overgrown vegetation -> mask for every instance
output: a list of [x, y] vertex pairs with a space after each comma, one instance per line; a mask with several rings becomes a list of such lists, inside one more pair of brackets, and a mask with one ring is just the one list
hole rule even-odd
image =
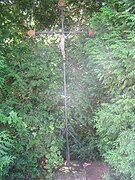
[[[67, 80], [69, 132], [69, 138], [71, 155], [71, 159], [79, 161], [90, 160], [104, 160], [112, 169], [116, 178], [123, 180], [135, 180], [135, 148], [134, 150], [135, 129], [135, 52], [134, 48], [135, 44], [135, 27], [134, 2], [130, 0], [112, 1], [107, 0], [101, 3], [92, 1], [89, 5], [83, 1], [76, 2], [72, 1], [67, 1], [69, 8], [74, 16], [69, 17], [65, 12], [67, 20], [66, 25], [72, 27], [72, 21], [79, 30], [79, 22], [84, 30], [91, 28], [95, 29], [95, 35], [92, 39], [87, 34], [68, 37], [66, 42], [67, 70]], [[0, 178], [13, 179], [33, 179], [38, 177], [41, 179], [52, 179], [52, 175], [53, 169], [64, 162], [65, 154], [65, 125], [63, 115], [63, 79], [61, 55], [58, 48], [59, 40], [57, 36], [51, 37], [41, 36], [34, 39], [26, 37], [26, 30], [31, 27], [41, 28], [45, 17], [49, 16], [45, 24], [47, 28], [51, 28], [55, 26], [59, 30], [59, 12], [56, 5], [57, 1], [41, 1], [37, 1], [31, 6], [31, 1], [27, 1], [23, 3], [16, 1], [0, 1], [1, 12], [0, 47], [0, 156]], [[82, 17], [79, 10], [84, 9]], [[53, 15], [52, 22], [48, 19]], [[92, 16], [87, 20], [88, 15], [90, 16], [92, 11]], [[41, 13], [39, 18], [38, 12]], [[55, 7], [57, 11], [54, 13]], [[82, 9], [79, 8], [82, 4]], [[81, 16], [81, 19], [76, 18]]]
[[109, 7], [104, 7], [99, 14], [95, 14], [92, 20], [92, 26], [97, 29], [97, 33], [95, 38], [86, 42], [85, 48], [90, 60], [89, 63], [93, 63], [95, 66], [94, 70], [95, 74], [99, 80], [102, 84], [106, 95], [106, 101], [100, 104], [100, 106], [94, 116], [94, 122], [96, 130], [98, 137], [98, 148], [100, 151], [100, 153], [105, 160], [115, 171], [119, 179], [135, 179], [135, 167], [134, 165], [135, 161], [134, 157], [135, 153], [134, 145], [135, 121], [135, 110], [134, 112], [135, 104], [135, 91], [134, 87], [135, 79], [135, 75], [134, 64], [135, 66], [134, 47], [135, 43], [134, 38], [135, 33], [134, 28], [135, 15], [128, 9], [119, 8], [118, 11]]

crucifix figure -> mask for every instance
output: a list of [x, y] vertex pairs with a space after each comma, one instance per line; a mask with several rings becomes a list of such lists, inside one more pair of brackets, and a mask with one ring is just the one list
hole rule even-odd
[[[65, 121], [66, 135], [66, 165], [69, 166], [70, 166], [70, 153], [68, 137], [69, 137], [68, 122], [67, 104], [67, 90], [66, 73], [66, 63], [65, 46], [65, 41], [67, 37], [71, 34], [77, 34], [86, 33], [82, 31], [77, 32], [65, 31], [64, 30], [64, 14], [65, 0], [59, 0], [58, 5], [61, 11], [61, 14], [62, 28], [61, 32], [55, 32], [47, 31], [39, 32], [35, 32], [35, 30], [29, 30], [27, 33], [27, 35], [34, 38], [36, 35], [45, 34], [61, 34], [61, 37], [59, 46], [61, 51], [63, 62], [63, 73], [64, 89], [64, 117]], [[91, 37], [93, 37], [95, 32], [95, 31], [91, 29], [89, 30], [88, 30], [87, 34]]]

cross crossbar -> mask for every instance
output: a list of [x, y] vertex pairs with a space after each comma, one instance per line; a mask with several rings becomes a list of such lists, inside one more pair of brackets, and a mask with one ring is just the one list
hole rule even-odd
[[[36, 33], [35, 31], [35, 36], [37, 36], [41, 34], [51, 35], [62, 34], [61, 32], [49, 31], [41, 31], [43, 32], [38, 31]], [[87, 34], [87, 32], [81, 31], [64, 31], [65, 36], [66, 35], [70, 34], [69, 33], [73, 35], [80, 34]]]

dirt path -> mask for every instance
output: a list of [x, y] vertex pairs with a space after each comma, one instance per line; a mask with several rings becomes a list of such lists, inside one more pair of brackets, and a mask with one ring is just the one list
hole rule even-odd
[[109, 168], [105, 165], [98, 162], [92, 162], [94, 163], [90, 163], [92, 164], [85, 167], [86, 175], [86, 180], [103, 180], [104, 178], [103, 177], [104, 173], [105, 173], [109, 172]]
[[82, 166], [78, 164], [73, 163], [71, 167], [68, 167], [64, 166], [60, 168], [56, 173], [55, 171], [54, 178], [52, 179], [57, 180], [104, 180], [103, 176], [105, 172], [106, 173], [109, 172], [109, 168], [105, 165], [101, 163], [97, 162], [94, 162], [90, 163], [84, 163]]

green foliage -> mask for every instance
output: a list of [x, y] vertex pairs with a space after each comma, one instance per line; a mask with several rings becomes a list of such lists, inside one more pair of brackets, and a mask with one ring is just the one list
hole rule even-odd
[[5, 131], [1, 131], [0, 134], [0, 178], [2, 178], [2, 176], [6, 174], [8, 170], [10, 164], [13, 160], [13, 156], [10, 155], [10, 150], [13, 146], [13, 142], [10, 137], [9, 134]]
[[[33, 0], [26, 0], [24, 1], [13, 0], [9, 1], [4, 1], [0, 2], [0, 7], [2, 14], [5, 17], [6, 23], [10, 26], [10, 31], [11, 29], [15, 30], [15, 27], [11, 27], [10, 25], [13, 24], [11, 25], [15, 26], [16, 22], [18, 27], [23, 29], [30, 28], [35, 28], [39, 30], [45, 30], [43, 29], [48, 28], [50, 29], [55, 26], [55, 27], [59, 29], [61, 24], [61, 20], [60, 15], [61, 12], [58, 6], [58, 0]], [[76, 1], [70, 0], [66, 0], [66, 2], [67, 8], [65, 8], [68, 13], [65, 13], [66, 18], [65, 19], [66, 23], [66, 27], [69, 28], [74, 22], [77, 26], [78, 22], [83, 23], [81, 21], [84, 17], [86, 20], [86, 13], [88, 17], [89, 15], [93, 13], [91, 12], [98, 11], [101, 6], [102, 6], [102, 2], [100, 0], [94, 1], [96, 0], [92, 0], [89, 2], [84, 1], [86, 0], [80, 0]], [[17, 34], [17, 32], [13, 31], [13, 32]], [[70, 8], [70, 12], [69, 14], [69, 10]], [[9, 33], [7, 33], [8, 37]]]
[[[53, 171], [52, 167], [56, 167], [64, 162], [63, 161], [63, 160], [61, 156], [60, 155], [61, 153], [59, 148], [58, 147], [58, 143], [61, 143], [56, 140], [53, 140], [51, 143], [51, 145], [48, 152], [46, 156], [47, 160], [47, 164], [45, 168], [46, 168], [49, 173], [47, 177], [50, 179], [52, 179], [52, 169]], [[60, 147], [60, 144], [59, 145]]]
[[98, 146], [105, 159], [105, 161], [111, 165], [115, 170], [117, 174], [121, 176], [121, 178], [126, 177], [130, 179], [134, 179], [134, 164], [135, 160], [134, 141], [134, 135], [135, 131], [134, 124], [134, 118], [135, 116], [133, 111], [133, 107], [135, 103], [134, 100], [127, 97], [128, 98], [124, 97], [122, 98], [118, 100], [118, 99], [110, 104], [103, 104], [100, 109], [96, 115], [95, 119], [96, 123], [96, 127], [99, 138]]
[[[20, 9], [13, 4], [10, 9], [7, 2], [0, 4], [3, 8], [1, 21], [3, 22], [0, 32], [1, 33], [0, 42], [1, 51], [0, 68], [0, 76], [1, 74], [0, 83], [0, 98], [1, 102], [0, 107], [2, 111], [0, 118], [0, 124], [3, 132], [8, 132], [9, 138], [13, 140], [12, 144], [12, 148], [8, 149], [4, 158], [8, 159], [2, 162], [1, 166], [2, 170], [2, 176], [11, 179], [19, 178], [23, 179], [40, 177], [42, 179], [46, 177], [46, 176], [51, 177], [53, 168], [62, 163], [61, 150], [63, 146], [63, 139], [60, 137], [59, 132], [63, 122], [63, 118], [59, 118], [62, 112], [57, 112], [57, 103], [60, 99], [57, 95], [57, 90], [59, 87], [61, 78], [58, 67], [60, 60], [57, 47], [54, 42], [55, 42], [56, 38], [52, 39], [51, 38], [45, 39], [39, 38], [35, 44], [32, 39], [25, 38], [24, 27], [21, 29], [17, 20], [20, 16], [19, 23], [23, 16], [19, 14]], [[16, 25], [11, 27], [13, 20]], [[12, 19], [12, 16], [15, 12], [15, 15]], [[13, 159], [9, 157], [14, 157]], [[46, 158], [49, 157], [49, 160]], [[8, 141], [8, 139], [4, 141]]]
[[134, 140], [135, 136], [135, 129], [129, 129], [125, 131], [124, 130], [121, 134], [120, 132], [118, 139], [114, 142], [115, 149], [109, 150], [108, 151], [105, 155], [106, 161], [107, 162], [113, 167], [116, 172], [117, 175], [121, 177], [121, 179], [135, 179], [135, 169], [134, 165], [135, 159]]
[[[7, 175], [6, 176], [7, 179], [12, 179], [20, 177], [23, 178], [31, 177], [32, 178], [38, 177], [42, 178], [46, 175], [50, 179], [52, 175], [52, 171], [55, 166], [57, 166], [63, 162], [60, 152], [63, 142], [63, 140], [57, 137], [56, 139], [55, 134], [55, 129], [54, 124], [50, 120], [50, 126], [48, 122], [44, 123], [42, 121], [42, 126], [40, 125], [37, 130], [33, 123], [29, 124], [28, 122], [27, 125], [23, 122], [22, 118], [18, 117], [16, 113], [11, 111], [10, 116], [7, 117], [2, 114], [1, 115], [1, 125], [3, 130], [0, 135], [1, 142], [0, 147], [0, 153], [1, 161], [0, 165], [1, 169], [1, 176]], [[4, 130], [4, 129], [8, 130], [8, 135]]]
[[[134, 28], [134, 4], [131, 0], [125, 1], [107, 0], [102, 3], [98, 1], [85, 2], [80, 0], [76, 1], [69, 0], [67, 3], [70, 7], [65, 9], [66, 23], [68, 30], [73, 21], [78, 29], [78, 21], [81, 25], [86, 23], [88, 15], [102, 7], [98, 13], [96, 12], [90, 19], [90, 26], [96, 30], [95, 38], [89, 38], [85, 35], [73, 37], [67, 39], [66, 49], [67, 65], [67, 80], [69, 132], [69, 137], [72, 159], [87, 160], [97, 159], [101, 155], [122, 179], [134, 179], [134, 151], [133, 147], [134, 133], [134, 120], [135, 72], [134, 68], [135, 62], [134, 47], [135, 41], [134, 37], [135, 33]], [[5, 176], [8, 179], [33, 179], [37, 177], [41, 179], [46, 178], [51, 179], [53, 168], [62, 163], [61, 151], [65, 156], [64, 141], [61, 135], [65, 136], [65, 124], [63, 118], [63, 78], [60, 54], [58, 48], [58, 36], [48, 37], [42, 36], [38, 38], [32, 39], [25, 36], [25, 31], [30, 27], [42, 30], [44, 25], [48, 28], [52, 27], [56, 25], [56, 29], [60, 29], [60, 11], [58, 10], [57, 1], [25, 1], [0, 1], [1, 14], [0, 45], [0, 107], [1, 111], [0, 120], [0, 124], [1, 130], [0, 135], [1, 177]], [[68, 12], [70, 9], [70, 17]]]
[[20, 135], [24, 133], [23, 128], [25, 128], [26, 125], [24, 123], [21, 118], [18, 118], [16, 113], [12, 111], [8, 117], [6, 117], [1, 111], [0, 118], [1, 131], [0, 136], [1, 141], [0, 148], [0, 153], [1, 161], [0, 165], [1, 169], [1, 178], [3, 175], [7, 175], [8, 172], [12, 163], [14, 163], [14, 162], [16, 158], [16, 154], [13, 153], [13, 149], [15, 149], [15, 146], [16, 142], [14, 138], [15, 138], [15, 131], [19, 131], [16, 134]]
[[[96, 37], [92, 40], [87, 42], [85, 46], [85, 48], [92, 60], [96, 66], [95, 71], [97, 74], [97, 76], [102, 83], [109, 93], [119, 94], [120, 93], [125, 93], [129, 92], [129, 88], [131, 93], [135, 92], [134, 91], [134, 56], [134, 50], [133, 46], [134, 42], [134, 29], [133, 31], [134, 23], [134, 15], [131, 14], [127, 12], [119, 13], [113, 11], [103, 7], [102, 11], [101, 16], [95, 16], [93, 19], [94, 22], [92, 26], [97, 28], [97, 33]], [[121, 17], [125, 19], [125, 24], [121, 24]], [[127, 25], [129, 24], [128, 31], [127, 29]], [[114, 24], [112, 21], [113, 18]], [[88, 50], [91, 49], [91, 51]]]
[[86, 41], [84, 49], [89, 59], [89, 64], [94, 64], [94, 70], [95, 74], [99, 80], [102, 84], [104, 91], [106, 95], [104, 101], [99, 108], [98, 112], [95, 112], [95, 119], [94, 117], [96, 131], [99, 137], [98, 141], [98, 146], [101, 154], [104, 158], [107, 163], [115, 170], [117, 176], [121, 179], [134, 179], [134, 165], [135, 161], [134, 140], [134, 128], [135, 118], [134, 107], [135, 103], [134, 98], [135, 93], [134, 88], [135, 77], [134, 74], [135, 73], [134, 68], [135, 59], [134, 54], [134, 16], [132, 12], [125, 10], [126, 5], [122, 10], [122, 8], [116, 9], [115, 7], [111, 8], [105, 7], [101, 9], [101, 13], [95, 14], [91, 20], [91, 27], [96, 28], [96, 33], [95, 38]]

